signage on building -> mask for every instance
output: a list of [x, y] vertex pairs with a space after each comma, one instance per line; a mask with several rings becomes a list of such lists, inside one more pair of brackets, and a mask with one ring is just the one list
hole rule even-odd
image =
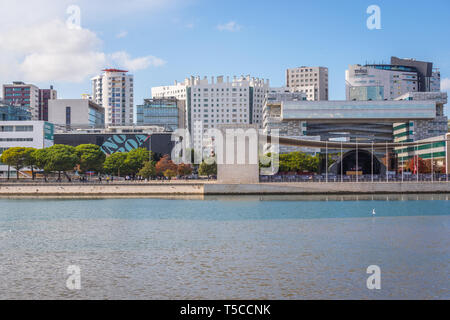
[[354, 72], [354, 73], [360, 75], [364, 75], [368, 74], [368, 70], [366, 69], [362, 69], [363, 68], [359, 69], [355, 69]]
[[128, 152], [135, 149], [142, 147], [146, 141], [150, 138], [150, 135], [128, 135], [120, 134], [118, 135], [114, 135], [106, 140], [101, 147], [101, 149], [104, 153], [109, 155], [118, 152]]
[[52, 123], [46, 122], [44, 124], [44, 138], [45, 140], [49, 140], [53, 141], [54, 139], [54, 125]]

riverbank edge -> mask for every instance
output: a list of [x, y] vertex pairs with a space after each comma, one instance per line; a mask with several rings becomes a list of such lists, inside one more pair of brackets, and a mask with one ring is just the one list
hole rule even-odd
[[37, 184], [0, 184], [0, 198], [23, 197], [31, 198], [36, 197], [95, 198], [110, 197], [125, 198], [154, 197], [167, 198], [185, 196], [195, 196], [199, 198], [208, 195], [337, 195], [392, 194], [450, 194], [450, 183], [446, 182], [408, 182], [404, 183], [398, 182], [389, 183], [383, 182], [368, 183], [364, 182], [356, 183], [341, 183], [337, 182], [323, 183], [300, 182], [288, 183], [229, 184], [214, 183], [210, 182], [204, 183], [195, 183], [166, 182], [162, 183], [111, 184], [84, 185], [80, 184], [51, 184], [47, 185]]

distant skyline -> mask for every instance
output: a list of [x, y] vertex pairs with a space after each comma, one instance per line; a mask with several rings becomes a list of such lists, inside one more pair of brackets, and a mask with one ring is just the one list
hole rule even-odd
[[[135, 105], [142, 103], [143, 99], [151, 96], [151, 87], [172, 84], [192, 75], [201, 77], [249, 75], [270, 80], [271, 86], [285, 86], [285, 69], [300, 66], [323, 66], [329, 68], [329, 100], [345, 100], [345, 71], [350, 64], [357, 64], [389, 62], [391, 56], [429, 61], [441, 70], [441, 90], [450, 92], [450, 47], [447, 22], [450, 11], [450, 1], [438, 0], [427, 2], [412, 0], [382, 1], [364, 0], [342, 1], [259, 1], [157, 0], [90, 0], [23, 0], [19, 2], [0, 1], [0, 11], [6, 13], [0, 22], [0, 82], [22, 81], [32, 83], [44, 89], [53, 84], [60, 98], [80, 98], [82, 93], [91, 93], [90, 79], [106, 68], [124, 68], [134, 75], [135, 87]], [[381, 30], [369, 30], [365, 24], [369, 15], [365, 11], [372, 4], [381, 8]], [[80, 9], [80, 28], [77, 28], [76, 8]]]

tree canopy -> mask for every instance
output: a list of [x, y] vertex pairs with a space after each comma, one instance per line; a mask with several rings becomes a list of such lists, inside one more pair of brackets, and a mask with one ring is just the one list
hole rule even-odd
[[143, 167], [146, 162], [151, 161], [150, 155], [149, 151], [143, 148], [137, 148], [130, 151], [126, 154], [127, 156], [125, 160], [125, 165], [129, 173], [133, 175], [137, 174], [142, 167]]
[[84, 144], [76, 146], [75, 148], [79, 158], [80, 171], [84, 172], [91, 171], [98, 171], [96, 172], [102, 171], [104, 162], [106, 158], [105, 154], [104, 154], [99, 146], [92, 144]]
[[199, 167], [199, 174], [202, 176], [207, 176], [216, 175], [217, 173], [217, 165], [216, 163], [208, 164], [206, 162], [202, 162]]
[[47, 153], [45, 168], [49, 171], [55, 171], [59, 174], [62, 172], [66, 173], [66, 171], [73, 170], [80, 160], [77, 152], [76, 151], [75, 147], [66, 145], [57, 144], [43, 150]]
[[29, 151], [27, 151], [27, 148], [23, 147], [13, 147], [8, 149], [3, 152], [0, 158], [0, 161], [16, 169], [17, 175], [17, 179], [19, 179], [19, 171], [26, 166], [28, 159], [29, 155]]
[[182, 163], [180, 165], [179, 163], [177, 170], [177, 174], [180, 176], [187, 176], [191, 174], [193, 170], [191, 165]]
[[154, 163], [150, 161], [147, 161], [138, 173], [138, 175], [146, 179], [148, 179], [151, 177], [157, 176], [156, 175], [156, 171]]
[[159, 175], [163, 175], [166, 170], [171, 170], [175, 172], [176, 174], [177, 170], [177, 166], [171, 159], [170, 161], [169, 155], [164, 155], [156, 164], [155, 168], [156, 170], [156, 174]]
[[116, 174], [116, 172], [119, 177], [122, 174], [127, 174], [128, 170], [126, 162], [127, 157], [127, 153], [120, 152], [116, 152], [108, 156], [105, 161], [103, 166], [106, 172], [110, 174]]

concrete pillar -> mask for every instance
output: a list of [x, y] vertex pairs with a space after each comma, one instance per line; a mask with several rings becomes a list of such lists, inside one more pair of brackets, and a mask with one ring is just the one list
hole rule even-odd
[[216, 145], [217, 173], [217, 181], [220, 183], [231, 184], [259, 183], [259, 166], [258, 145], [259, 137], [257, 125], [219, 125], [218, 128], [221, 132], [223, 136], [223, 141], [222, 145]]

